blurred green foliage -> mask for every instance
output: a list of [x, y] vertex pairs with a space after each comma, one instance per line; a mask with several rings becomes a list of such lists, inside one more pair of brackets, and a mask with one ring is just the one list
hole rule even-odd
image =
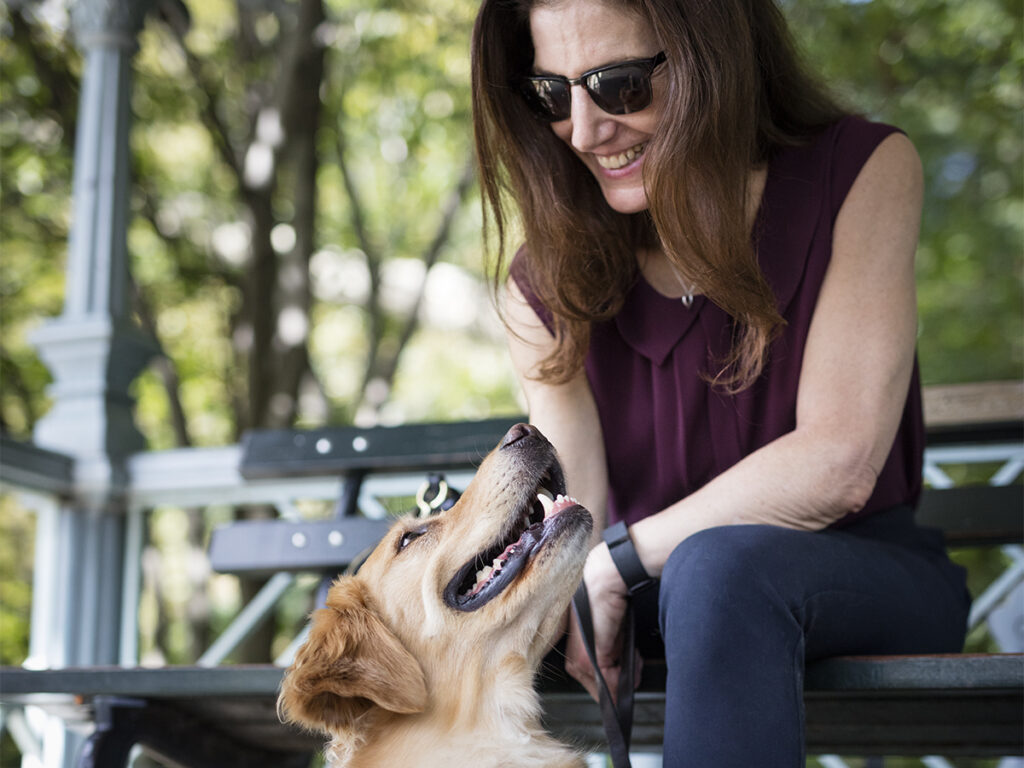
[[[926, 168], [927, 194], [919, 254], [920, 353], [925, 383], [1020, 378], [1022, 362], [1022, 244], [1024, 240], [1024, 85], [1024, 33], [1020, 8], [1007, 0], [871, 0], [784, 0], [785, 9], [809, 59], [850, 105], [905, 129], [919, 148]], [[342, 146], [369, 242], [380, 249], [397, 278], [386, 289], [397, 294], [407, 260], [416, 259], [433, 233], [438, 211], [470, 156], [468, 34], [475, 6], [461, 1], [392, 3], [333, 0], [326, 4], [327, 69], [319, 91], [324, 116], [319, 133], [317, 252], [313, 259], [310, 353], [321, 399], [307, 397], [297, 423], [350, 422], [364, 382], [369, 316], [359, 297], [361, 245], [353, 226], [352, 201], [336, 160]], [[129, 233], [133, 272], [150, 305], [157, 332], [180, 381], [181, 404], [193, 444], [221, 444], [234, 441], [247, 386], [232, 350], [231, 317], [244, 300], [246, 227], [237, 180], [222, 161], [216, 138], [204, 120], [210, 81], [217, 84], [217, 115], [240, 148], [255, 129], [246, 102], [272, 85], [276, 51], [290, 23], [269, 4], [250, 7], [245, 26], [230, 0], [191, 3], [192, 25], [184, 41], [194, 60], [188, 59], [166, 25], [150, 20], [141, 37], [133, 102], [134, 214]], [[2, 241], [0, 373], [0, 418], [6, 430], [26, 438], [45, 409], [47, 375], [25, 335], [40, 319], [60, 313], [79, 61], [59, 16], [46, 22], [27, 6], [0, 8], [0, 25], [13, 43], [0, 51], [4, 85], [0, 121], [0, 237]], [[478, 326], [470, 329], [425, 328], [415, 335], [383, 407], [387, 419], [459, 418], [518, 408], [516, 389], [499, 340]], [[480, 272], [479, 211], [475, 191], [462, 204], [440, 258], [475, 277]], [[172, 432], [164, 382], [153, 368], [137, 382], [140, 421], [152, 447], [170, 447], [181, 440]], [[285, 240], [295, 202], [283, 193], [273, 201]], [[385, 326], [393, 335], [403, 320], [402, 309], [385, 312]], [[424, 365], [445, 375], [421, 376]]]
[[16, 502], [14, 497], [8, 494], [0, 494], [0, 665], [20, 664], [26, 658], [31, 608], [31, 583], [35, 528], [35, 516]]
[[907, 131], [922, 157], [926, 176], [926, 195], [917, 265], [920, 321], [919, 352], [924, 383], [950, 383], [1021, 378], [1024, 359], [1024, 288], [1022, 284], [1024, 241], [1024, 16], [1016, 0], [876, 0], [867, 3], [836, 0], [788, 0], [784, 5], [810, 60], [821, 64], [821, 72], [849, 104]]

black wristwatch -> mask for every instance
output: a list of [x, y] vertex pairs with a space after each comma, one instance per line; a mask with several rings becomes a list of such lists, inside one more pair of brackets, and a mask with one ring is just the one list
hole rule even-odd
[[627, 587], [628, 591], [631, 596], [643, 591], [656, 583], [656, 579], [652, 578], [646, 571], [637, 554], [624, 520], [604, 529], [602, 536], [607, 545], [615, 565]]

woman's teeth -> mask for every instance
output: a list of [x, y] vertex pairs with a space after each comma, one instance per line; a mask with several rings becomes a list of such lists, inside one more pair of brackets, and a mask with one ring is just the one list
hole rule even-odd
[[595, 155], [598, 163], [601, 167], [610, 170], [615, 170], [623, 168], [631, 163], [642, 154], [645, 148], [646, 144], [639, 144], [630, 148], [619, 154], [608, 156]]

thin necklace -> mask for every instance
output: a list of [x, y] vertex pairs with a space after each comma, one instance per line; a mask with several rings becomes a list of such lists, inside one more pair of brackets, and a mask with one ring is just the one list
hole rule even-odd
[[694, 296], [697, 289], [697, 283], [687, 283], [673, 263], [664, 256], [662, 256], [671, 272], [674, 276], [682, 289], [683, 292], [679, 299], [683, 307], [687, 309], [691, 308], [694, 302]]
[[683, 290], [683, 295], [679, 298], [684, 308], [689, 309], [692, 307], [694, 300], [694, 294], [697, 286], [694, 284], [687, 283], [676, 269], [670, 262], [669, 265], [671, 270], [676, 277]]

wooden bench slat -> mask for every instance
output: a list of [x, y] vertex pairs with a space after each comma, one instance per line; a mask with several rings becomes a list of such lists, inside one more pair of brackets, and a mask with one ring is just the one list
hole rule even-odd
[[856, 692], [840, 694], [805, 693], [806, 723], [805, 738], [809, 752], [852, 755], [919, 756], [927, 754], [948, 756], [999, 757], [1024, 753], [1024, 702], [1019, 691], [961, 690], [931, 693], [927, 698], [902, 692]]
[[213, 668], [199, 667], [163, 667], [157, 668], [91, 667], [33, 670], [11, 667], [0, 667], [0, 695], [7, 698], [38, 693], [47, 694], [66, 694], [88, 696], [101, 695], [154, 698], [236, 696], [262, 696], [275, 694], [284, 670], [279, 667], [260, 664], [256, 665], [233, 665]]
[[513, 424], [524, 419], [520, 416], [509, 416], [477, 421], [444, 423], [423, 423], [374, 428], [338, 427], [307, 430], [253, 430], [243, 436], [240, 472], [246, 479], [340, 475], [357, 470], [392, 471], [469, 468], [478, 465]]
[[933, 428], [959, 428], [981, 424], [1021, 424], [1024, 420], [1024, 381], [995, 381], [949, 385], [931, 385], [923, 389], [923, 410], [926, 424]]
[[1024, 654], [947, 654], [941, 655], [877, 656], [838, 657], [824, 660], [808, 665], [805, 682], [808, 691], [910, 691], [966, 689], [970, 688], [1016, 690], [1024, 692]]
[[948, 544], [954, 546], [974, 546], [1021, 542], [1024, 537], [1024, 486], [1013, 485], [1009, 486], [967, 486], [944, 489], [924, 489], [916, 517], [921, 525], [938, 528], [944, 532]]
[[[995, 654], [952, 654], [836, 657], [807, 664], [804, 690], [837, 693], [883, 691], [927, 691], [963, 689], [975, 687], [993, 690], [1020, 691], [1024, 696], [1024, 654], [1015, 653]], [[571, 694], [581, 690], [578, 684], [563, 673], [549, 670], [538, 678], [538, 689], [545, 695]], [[645, 660], [640, 692], [656, 692], [664, 690], [666, 679], [664, 660]]]
[[[805, 695], [806, 728], [805, 740], [809, 754], [912, 756], [939, 754], [950, 756], [997, 757], [1023, 753], [1021, 719], [1024, 714], [1020, 697], [1008, 692], [965, 692], [924, 701], [892, 695], [856, 695], [828, 696], [810, 692]], [[545, 725], [556, 737], [599, 751], [606, 745], [598, 706], [588, 699], [565, 695], [562, 700], [545, 696]], [[638, 694], [635, 712], [632, 746], [633, 751], [660, 752], [663, 732], [664, 697], [661, 693]]]
[[277, 572], [316, 571], [332, 571], [338, 574], [363, 551], [375, 545], [389, 529], [392, 520], [352, 516], [325, 520], [305, 521], [271, 520], [241, 521], [213, 530], [208, 550], [211, 566], [217, 572], [257, 576], [270, 575]]

